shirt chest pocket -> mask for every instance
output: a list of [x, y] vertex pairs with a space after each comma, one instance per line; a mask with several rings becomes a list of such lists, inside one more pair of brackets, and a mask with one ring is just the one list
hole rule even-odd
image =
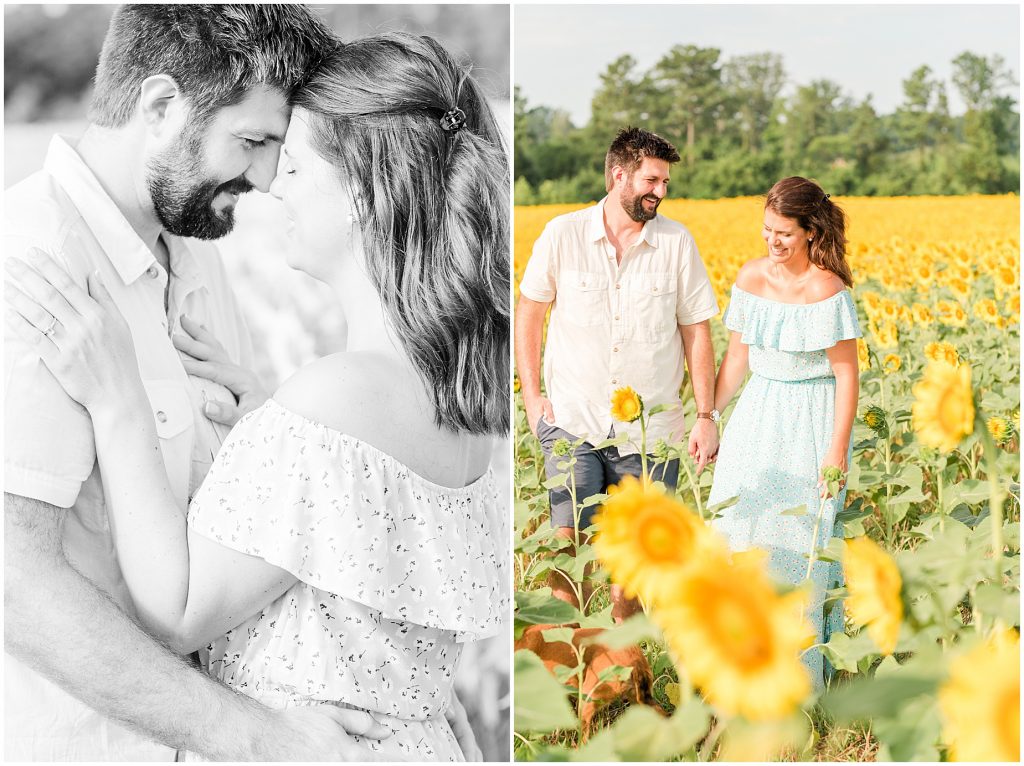
[[182, 384], [168, 380], [150, 380], [144, 382], [149, 402], [172, 492], [183, 503], [187, 500], [191, 469], [191, 454], [194, 423], [193, 411], [188, 394]]
[[646, 274], [635, 276], [629, 283], [629, 309], [628, 313], [631, 318], [629, 325], [630, 334], [636, 339], [655, 342], [663, 341], [677, 331], [676, 313], [677, 289], [676, 275], [670, 274]]
[[592, 326], [607, 323], [609, 307], [608, 292], [609, 280], [606, 274], [566, 270], [557, 288], [557, 301], [567, 320], [573, 324], [580, 326]]

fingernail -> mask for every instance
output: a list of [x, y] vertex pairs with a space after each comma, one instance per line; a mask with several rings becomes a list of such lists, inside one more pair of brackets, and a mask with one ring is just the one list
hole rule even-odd
[[204, 411], [206, 415], [210, 416], [214, 416], [219, 415], [220, 411], [218, 406], [212, 403], [207, 403], [204, 407]]
[[24, 270], [25, 266], [19, 259], [11, 257], [5, 260], [5, 268], [9, 271], [16, 273]]

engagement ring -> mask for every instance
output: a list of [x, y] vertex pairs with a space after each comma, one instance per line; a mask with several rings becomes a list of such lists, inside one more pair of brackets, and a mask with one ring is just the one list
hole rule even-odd
[[52, 338], [55, 333], [57, 322], [58, 324], [56, 317], [51, 317], [51, 322], [47, 329], [43, 331], [43, 335], [48, 338]]

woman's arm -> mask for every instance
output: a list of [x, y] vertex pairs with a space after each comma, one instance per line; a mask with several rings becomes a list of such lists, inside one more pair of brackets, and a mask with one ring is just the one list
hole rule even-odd
[[714, 408], [720, 412], [724, 411], [741, 386], [748, 372], [748, 346], [741, 341], [741, 334], [737, 332], [731, 332], [728, 346], [717, 375], [715, 386], [714, 403]]
[[823, 464], [839, 466], [844, 472], [848, 472], [847, 456], [854, 420], [856, 416], [859, 393], [859, 378], [856, 339], [841, 340], [826, 352], [836, 379], [835, 407], [832, 440]]
[[90, 277], [91, 298], [48, 258], [34, 260], [33, 269], [17, 264], [15, 276], [22, 289], [11, 288], [9, 298], [18, 315], [8, 318], [36, 351], [70, 396], [87, 408], [93, 421], [96, 449], [119, 563], [140, 619], [146, 627], [181, 651], [189, 651], [234, 626], [276, 598], [295, 582], [294, 576], [266, 562], [189, 533], [184, 508], [178, 507], [169, 485], [150, 406], [139, 373], [129, 328], [106, 290]]

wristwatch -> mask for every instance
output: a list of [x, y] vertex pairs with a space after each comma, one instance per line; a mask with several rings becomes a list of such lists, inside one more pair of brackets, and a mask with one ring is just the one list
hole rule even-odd
[[720, 412], [716, 409], [711, 410], [713, 411], [707, 412], [697, 412], [697, 418], [700, 419], [702, 418], [711, 420], [716, 424], [720, 422], [721, 417]]

